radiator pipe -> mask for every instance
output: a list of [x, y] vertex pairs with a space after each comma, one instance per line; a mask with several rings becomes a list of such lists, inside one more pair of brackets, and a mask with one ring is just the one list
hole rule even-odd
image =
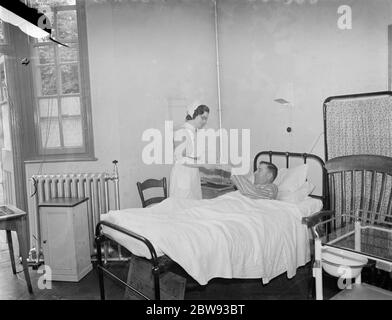
[[115, 210], [120, 210], [120, 202], [119, 185], [119, 179], [118, 168], [117, 164], [118, 162], [117, 160], [113, 160], [114, 167], [113, 170], [113, 177], [115, 192]]
[[[118, 162], [117, 160], [113, 160], [114, 167], [113, 170], [113, 175], [115, 190], [115, 200], [116, 198], [115, 208], [116, 210], [120, 210], [120, 202], [119, 185], [119, 181], [118, 164], [117, 166]], [[120, 245], [118, 244], [117, 248], [118, 250], [119, 259], [122, 260], [123, 258], [122, 253], [122, 249]]]

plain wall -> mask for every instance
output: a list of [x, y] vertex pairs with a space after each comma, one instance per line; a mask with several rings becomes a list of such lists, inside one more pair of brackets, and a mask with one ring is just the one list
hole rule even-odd
[[[387, 36], [388, 24], [392, 23], [391, 1], [378, 0], [374, 1], [360, 0], [345, 1], [319, 0], [315, 5], [306, 0], [301, 5], [293, 1], [289, 6], [282, 1], [244, 1], [228, 0], [219, 2], [221, 69], [222, 116], [225, 127], [251, 128], [251, 155], [261, 150], [271, 150], [305, 152], [312, 151], [324, 159], [323, 134], [323, 101], [330, 96], [363, 92], [382, 91], [387, 89], [388, 77], [388, 43]], [[349, 5], [352, 9], [352, 30], [342, 30], [337, 27], [339, 5]], [[273, 101], [277, 98], [283, 98], [291, 102], [292, 106], [284, 106]], [[285, 129], [292, 126], [292, 133], [288, 134]]]

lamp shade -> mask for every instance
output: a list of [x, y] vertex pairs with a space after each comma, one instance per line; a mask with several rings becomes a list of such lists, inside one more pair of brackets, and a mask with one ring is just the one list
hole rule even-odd
[[288, 82], [281, 85], [277, 90], [274, 101], [280, 104], [288, 106], [293, 106], [294, 104], [294, 86], [292, 82]]

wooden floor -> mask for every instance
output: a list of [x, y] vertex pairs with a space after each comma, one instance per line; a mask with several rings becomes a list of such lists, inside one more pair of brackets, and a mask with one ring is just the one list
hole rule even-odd
[[[288, 280], [285, 274], [271, 280], [268, 285], [263, 285], [260, 280], [238, 280], [212, 279], [207, 286], [200, 286], [190, 282], [185, 293], [185, 300], [266, 300], [308, 300], [309, 267], [298, 268], [296, 277]], [[42, 275], [35, 270], [30, 269], [34, 294], [28, 294], [23, 273], [12, 274], [8, 250], [4, 237], [0, 234], [0, 300], [17, 300], [21, 299], [44, 300], [99, 300], [99, 291], [97, 273], [95, 268], [78, 283], [62, 282], [52, 282], [52, 289], [38, 289], [38, 283]], [[105, 276], [106, 295], [108, 300], [121, 300], [124, 296], [124, 287]], [[340, 291], [337, 286], [337, 279], [324, 275], [324, 298], [328, 299]], [[125, 263], [114, 263], [112, 269], [119, 277], [125, 280], [128, 271]], [[391, 290], [391, 283], [386, 283], [383, 287]], [[23, 268], [18, 264], [17, 268], [20, 272]], [[366, 281], [366, 275], [362, 278]]]
[[[260, 280], [235, 280], [217, 279], [211, 280], [207, 286], [190, 285], [185, 292], [185, 300], [206, 300], [217, 299], [238, 300], [247, 299], [252, 300], [303, 299], [307, 299], [308, 291], [308, 272], [307, 268], [299, 268], [296, 277], [290, 280], [284, 274], [279, 277], [274, 279], [267, 285], [263, 285]], [[3, 251], [0, 255], [0, 300], [39, 299], [37, 300], [69, 299], [76, 300], [91, 299], [95, 300], [99, 299], [99, 292], [97, 276], [97, 272], [95, 268], [78, 283], [60, 282], [52, 282], [52, 288], [42, 290], [38, 289], [38, 285], [40, 274], [35, 270], [30, 270], [34, 294], [30, 296], [27, 291], [23, 273], [13, 275], [10, 264]], [[124, 293], [124, 288], [109, 278], [105, 277], [105, 283], [106, 295], [108, 300], [114, 299], [116, 300], [123, 299]], [[124, 265], [115, 265], [113, 268], [116, 274], [125, 279], [128, 268]], [[22, 269], [20, 264], [18, 270]]]

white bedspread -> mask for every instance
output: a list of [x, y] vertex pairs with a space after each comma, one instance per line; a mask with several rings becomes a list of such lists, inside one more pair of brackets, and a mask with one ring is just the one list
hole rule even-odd
[[[110, 212], [101, 216], [102, 220], [108, 221], [137, 233], [149, 239], [157, 251], [158, 255], [165, 254], [184, 268], [186, 272], [202, 285], [207, 284], [209, 280], [216, 277], [227, 278], [262, 278], [264, 283], [277, 276], [287, 271], [288, 278], [294, 277], [297, 267], [305, 265], [309, 260], [309, 243], [307, 229], [301, 222], [302, 215], [297, 205], [280, 201], [270, 200], [254, 200], [243, 196], [238, 192], [232, 192], [215, 199], [205, 200], [182, 200], [169, 198], [157, 205], [150, 208], [136, 208]], [[117, 232], [104, 227], [103, 232], [137, 255], [150, 258], [150, 254], [144, 245], [135, 245], [136, 241], [128, 242], [129, 237], [121, 235]]]

